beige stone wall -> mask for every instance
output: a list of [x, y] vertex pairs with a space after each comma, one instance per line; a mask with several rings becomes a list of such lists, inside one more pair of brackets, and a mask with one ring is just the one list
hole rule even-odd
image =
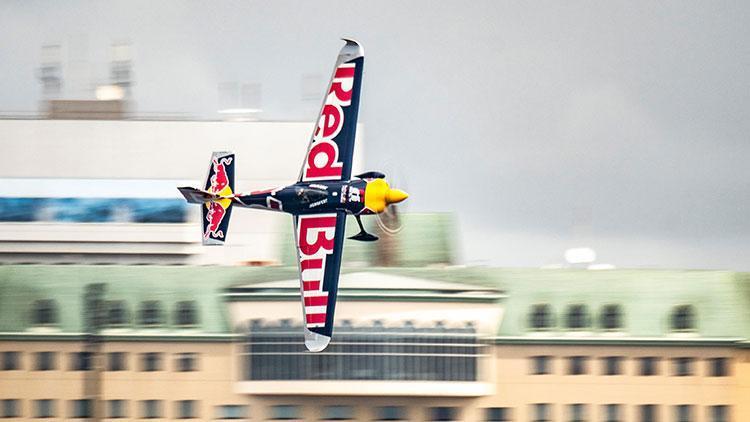
[[[533, 418], [531, 405], [535, 403], [552, 403], [553, 421], [567, 421], [569, 416], [567, 405], [575, 403], [587, 404], [587, 419], [593, 421], [602, 421], [604, 416], [602, 405], [618, 403], [622, 405], [624, 421], [637, 421], [638, 404], [657, 404], [659, 421], [674, 421], [674, 405], [685, 404], [694, 405], [693, 412], [694, 422], [709, 421], [709, 405], [730, 405], [730, 421], [750, 420], [739, 418], [738, 412], [742, 399], [736, 394], [740, 383], [738, 374], [740, 355], [736, 348], [661, 347], [525, 346], [499, 346], [494, 349], [496, 360], [495, 376], [498, 388], [495, 396], [481, 399], [476, 403], [481, 407], [512, 407], [513, 420], [529, 422]], [[729, 377], [709, 377], [707, 357], [730, 357]], [[673, 376], [672, 358], [676, 357], [692, 357], [696, 359], [694, 366], [694, 376], [681, 377]], [[529, 356], [546, 355], [553, 356], [551, 375], [531, 375], [532, 363]], [[659, 356], [658, 376], [639, 376], [637, 357]], [[567, 356], [589, 356], [587, 375], [567, 375]], [[624, 356], [622, 375], [610, 376], [603, 375], [603, 364], [600, 359], [606, 356]]]
[[[103, 352], [117, 351], [127, 353], [127, 370], [119, 372], [103, 372], [103, 400], [123, 399], [128, 401], [127, 414], [129, 418], [137, 418], [141, 416], [140, 400], [154, 399], [163, 400], [162, 412], [166, 419], [176, 418], [176, 400], [196, 400], [198, 404], [197, 413], [200, 419], [209, 420], [214, 417], [214, 406], [226, 404], [248, 404], [247, 397], [232, 393], [235, 377], [239, 372], [235, 345], [229, 343], [111, 342], [104, 345]], [[80, 342], [0, 342], [0, 351], [13, 350], [22, 352], [20, 371], [0, 371], [0, 398], [22, 398], [21, 415], [26, 419], [34, 414], [33, 401], [39, 399], [57, 399], [55, 415], [59, 418], [67, 418], [70, 414], [70, 401], [83, 398], [83, 378], [88, 373], [71, 370], [71, 353], [84, 350]], [[35, 355], [39, 351], [57, 351], [56, 371], [34, 371]], [[141, 372], [141, 354], [147, 352], [162, 352], [162, 370], [154, 372]], [[175, 360], [177, 353], [197, 353], [197, 372], [177, 372]]]
[[738, 387], [735, 394], [735, 402], [737, 403], [737, 407], [733, 421], [741, 422], [742, 421], [750, 421], [750, 348], [745, 348], [738, 351], [737, 355], [736, 374]]
[[[129, 419], [136, 419], [142, 415], [138, 400], [155, 399], [163, 400], [164, 420], [176, 418], [176, 400], [198, 400], [198, 419], [212, 421], [217, 404], [249, 404], [251, 421], [261, 421], [270, 419], [272, 405], [285, 404], [299, 405], [303, 420], [321, 420], [326, 405], [345, 405], [354, 407], [354, 420], [372, 421], [378, 406], [406, 406], [408, 420], [427, 421], [430, 406], [454, 406], [459, 408], [458, 420], [482, 421], [486, 407], [510, 407], [514, 421], [531, 421], [531, 403], [552, 403], [553, 421], [568, 421], [567, 403], [588, 403], [587, 421], [602, 421], [602, 404], [618, 403], [623, 405], [624, 421], [637, 421], [637, 406], [641, 404], [659, 404], [659, 421], [674, 421], [673, 405], [694, 404], [694, 422], [709, 422], [707, 406], [722, 404], [731, 406], [730, 421], [750, 421], [750, 350], [732, 348], [545, 346], [495, 346], [489, 350], [494, 355], [487, 376], [496, 386], [494, 395], [474, 398], [429, 397], [281, 396], [249, 396], [234, 393], [241, 373], [239, 343], [111, 342], [104, 345], [104, 352], [119, 351], [128, 353], [127, 370], [122, 372], [104, 372], [104, 399], [124, 399], [129, 401], [127, 412]], [[29, 419], [33, 413], [33, 399], [57, 399], [56, 419], [68, 418], [71, 400], [83, 398], [82, 372], [70, 371], [70, 353], [83, 350], [80, 342], [55, 342], [0, 342], [0, 351], [14, 350], [22, 352], [20, 371], [0, 371], [0, 398], [22, 398], [21, 419]], [[687, 356], [696, 358], [695, 376], [683, 377], [672, 376], [672, 357]], [[56, 371], [33, 371], [36, 351], [58, 351]], [[659, 376], [637, 376], [638, 363], [635, 359], [641, 356], [660, 356]], [[143, 352], [163, 352], [163, 371], [142, 373], [140, 359]], [[729, 377], [709, 377], [706, 359], [712, 357], [730, 357]], [[549, 355], [554, 357], [551, 375], [531, 375], [530, 356]], [[175, 367], [176, 353], [198, 353], [198, 372], [176, 372]], [[606, 356], [624, 356], [623, 375], [603, 376], [601, 359]], [[588, 355], [588, 375], [567, 375], [567, 356]]]

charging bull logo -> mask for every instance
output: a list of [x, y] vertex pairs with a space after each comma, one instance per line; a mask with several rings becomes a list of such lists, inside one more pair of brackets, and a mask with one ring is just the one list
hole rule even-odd
[[223, 157], [219, 160], [214, 159], [212, 163], [213, 167], [213, 174], [210, 178], [210, 186], [208, 190], [212, 193], [217, 194], [222, 194], [222, 191], [229, 186], [229, 178], [226, 170], [226, 166], [230, 165], [232, 161], [232, 157]]
[[323, 290], [323, 281], [325, 277], [325, 266], [327, 256], [333, 253], [337, 218], [336, 214], [316, 214], [314, 215], [300, 215], [298, 222], [297, 233], [300, 261], [300, 266], [305, 315], [305, 324], [309, 328], [325, 326], [327, 312], [328, 292]]
[[217, 201], [213, 201], [206, 204], [208, 209], [206, 215], [207, 224], [204, 234], [204, 238], [224, 238], [224, 234], [222, 230], [218, 230], [223, 220], [226, 213], [226, 208], [222, 206], [222, 204]]
[[348, 107], [351, 103], [354, 82], [355, 68], [355, 63], [343, 63], [336, 70], [317, 125], [314, 133], [311, 147], [308, 153], [302, 181], [327, 180], [341, 180], [343, 163], [339, 161], [339, 155], [338, 146], [335, 139], [343, 127], [345, 118], [343, 107]]
[[[224, 238], [224, 233], [219, 228], [227, 213], [227, 209], [231, 204], [231, 199], [225, 198], [210, 201], [204, 205], [207, 207], [205, 228], [204, 235], [204, 239], [213, 238]], [[229, 176], [226, 167], [232, 164], [232, 156], [215, 159], [212, 162], [212, 174], [209, 180], [210, 184], [208, 191], [216, 195], [227, 196], [232, 194]]]

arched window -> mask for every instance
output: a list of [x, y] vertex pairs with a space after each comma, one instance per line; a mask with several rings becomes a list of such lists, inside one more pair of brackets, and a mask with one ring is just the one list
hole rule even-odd
[[107, 301], [107, 326], [120, 326], [128, 324], [129, 320], [129, 317], [126, 305], [124, 301], [118, 300], [120, 301]]
[[581, 304], [575, 304], [569, 306], [566, 315], [566, 325], [568, 329], [578, 330], [586, 328], [589, 326], [589, 317], [588, 312], [585, 305]]
[[695, 329], [695, 311], [692, 305], [681, 305], [674, 308], [671, 315], [671, 328], [675, 331], [687, 331]]
[[532, 306], [529, 316], [529, 324], [531, 328], [537, 330], [541, 330], [548, 329], [552, 327], [552, 315], [551, 306], [548, 304], [536, 304]]
[[35, 325], [52, 325], [58, 323], [58, 311], [56, 301], [49, 299], [45, 299], [43, 300], [37, 300], [34, 305], [34, 309], [33, 320]]
[[161, 303], [158, 301], [145, 301], [141, 303], [140, 317], [140, 321], [142, 325], [147, 326], [156, 326], [162, 324], [162, 314]]
[[196, 305], [194, 301], [182, 301], [177, 303], [176, 308], [176, 324], [179, 326], [193, 326], [197, 324], [197, 309]]
[[601, 312], [600, 319], [601, 327], [606, 330], [618, 330], [622, 328], [622, 313], [621, 306], [616, 304], [609, 304], [603, 306]]

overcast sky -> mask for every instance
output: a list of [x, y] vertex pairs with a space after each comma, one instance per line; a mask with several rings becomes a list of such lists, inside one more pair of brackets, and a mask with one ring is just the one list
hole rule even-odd
[[750, 13], [749, 2], [567, 2], [287, 2], [197, 2], [3, 1], [0, 12], [0, 111], [35, 111], [42, 94], [36, 76], [43, 44], [62, 44], [73, 96], [89, 93], [89, 81], [108, 81], [109, 44], [122, 41], [132, 42], [135, 83], [133, 94], [139, 112], [180, 112], [201, 118], [216, 118], [220, 100], [217, 88], [221, 82], [261, 84], [263, 119], [314, 120], [320, 100], [303, 99], [305, 81], [326, 80], [344, 35], [358, 39], [365, 47], [366, 59], [360, 119], [365, 128], [367, 167], [397, 174], [411, 194], [409, 211], [449, 211], [457, 214], [463, 262], [511, 266], [540, 266], [563, 262], [564, 249], [584, 245], [596, 249], [600, 261], [623, 267], [722, 268], [750, 270]]

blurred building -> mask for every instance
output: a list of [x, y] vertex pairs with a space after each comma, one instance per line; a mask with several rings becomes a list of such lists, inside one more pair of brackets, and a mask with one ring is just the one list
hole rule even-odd
[[[279, 232], [290, 233], [291, 219], [285, 215], [247, 210], [234, 213], [228, 246], [222, 249], [200, 247], [200, 213], [197, 206], [188, 206], [177, 190], [176, 186], [201, 185], [213, 151], [234, 150], [238, 159], [236, 189], [252, 190], [279, 186], [294, 182], [297, 178], [312, 128], [309, 122], [138, 121], [112, 120], [0, 120], [3, 150], [0, 162], [0, 262], [17, 263], [235, 264], [263, 265], [280, 262]], [[362, 167], [363, 131], [360, 127], [355, 155], [355, 171]]]
[[[349, 268], [342, 273], [335, 335], [328, 349], [316, 355], [304, 351], [296, 267], [281, 267], [0, 265], [0, 417], [23, 419], [37, 418], [84, 419], [94, 415], [91, 385], [100, 385], [103, 416], [108, 419], [292, 420], [537, 421], [656, 421], [734, 422], [750, 420], [750, 276], [720, 271], [510, 270], [483, 268]], [[86, 285], [105, 284], [101, 355], [89, 353], [85, 319]]]

